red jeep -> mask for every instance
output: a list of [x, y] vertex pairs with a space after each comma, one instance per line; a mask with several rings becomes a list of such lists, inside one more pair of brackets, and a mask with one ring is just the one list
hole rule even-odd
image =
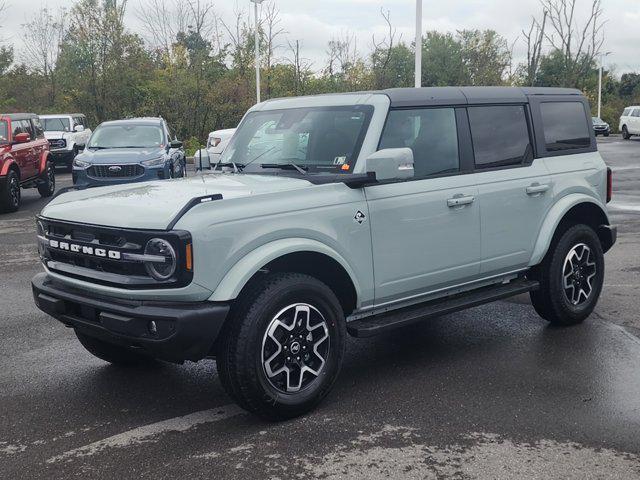
[[36, 114], [0, 114], [0, 212], [13, 212], [19, 208], [21, 195], [21, 188], [37, 188], [42, 197], [50, 197], [55, 192], [55, 178], [53, 164], [49, 162], [49, 143], [45, 138], [43, 129]]

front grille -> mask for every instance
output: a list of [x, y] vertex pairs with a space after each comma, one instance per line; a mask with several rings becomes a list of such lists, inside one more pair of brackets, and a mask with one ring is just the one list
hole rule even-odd
[[127, 178], [141, 176], [144, 172], [144, 167], [138, 164], [125, 164], [123, 165], [94, 165], [88, 168], [87, 171], [88, 176], [95, 178]]
[[65, 139], [50, 139], [49, 142], [50, 148], [58, 149], [59, 148], [65, 148], [67, 144]]
[[178, 231], [149, 231], [111, 228], [69, 223], [39, 217], [38, 222], [39, 249], [42, 262], [52, 271], [58, 274], [96, 283], [134, 289], [139, 288], [162, 288], [186, 286], [191, 280], [193, 274], [179, 267], [174, 278], [161, 282], [154, 280], [147, 272], [143, 263], [129, 257], [125, 259], [126, 254], [142, 255], [149, 239], [156, 237], [165, 239], [171, 243], [177, 255], [178, 265], [184, 265], [184, 246], [191, 242], [189, 233]]

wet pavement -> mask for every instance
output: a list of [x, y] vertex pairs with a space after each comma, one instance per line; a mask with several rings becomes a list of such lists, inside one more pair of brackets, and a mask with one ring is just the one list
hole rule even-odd
[[[344, 368], [333, 392], [317, 411], [302, 418], [277, 424], [265, 423], [234, 406], [221, 388], [213, 361], [123, 370], [106, 364], [84, 351], [72, 333], [34, 307], [28, 281], [40, 268], [37, 261], [33, 215], [44, 204], [35, 191], [26, 192], [22, 211], [0, 217], [0, 356], [0, 478], [219, 478], [223, 479], [358, 478], [428, 479], [433, 478], [524, 478], [627, 479], [640, 478], [640, 302], [636, 294], [640, 277], [640, 141], [625, 142], [613, 136], [600, 143], [601, 152], [614, 171], [615, 195], [611, 207], [612, 220], [620, 226], [619, 242], [608, 255], [605, 288], [595, 314], [580, 326], [564, 329], [552, 328], [539, 318], [524, 296], [443, 317], [380, 337], [349, 340]], [[63, 184], [70, 184], [67, 173], [57, 179]]]

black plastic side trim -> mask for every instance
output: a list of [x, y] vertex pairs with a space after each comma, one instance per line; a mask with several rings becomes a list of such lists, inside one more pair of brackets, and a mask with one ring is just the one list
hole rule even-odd
[[166, 230], [172, 230], [180, 219], [192, 208], [203, 203], [206, 203], [211, 201], [222, 200], [223, 198], [222, 194], [212, 194], [193, 198], [178, 212], [171, 222], [167, 226]]

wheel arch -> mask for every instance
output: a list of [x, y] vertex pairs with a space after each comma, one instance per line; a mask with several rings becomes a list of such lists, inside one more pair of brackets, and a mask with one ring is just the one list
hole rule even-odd
[[538, 265], [544, 258], [555, 237], [561, 233], [566, 225], [581, 223], [591, 226], [599, 237], [605, 252], [612, 246], [612, 240], [607, 236], [606, 227], [610, 225], [606, 209], [597, 199], [583, 194], [573, 194], [562, 198], [549, 211], [538, 235], [529, 266]]
[[256, 277], [268, 272], [292, 272], [308, 274], [317, 278], [329, 286], [337, 296], [346, 314], [357, 308], [361, 290], [353, 270], [345, 259], [335, 250], [320, 242], [309, 239], [285, 239], [269, 243], [251, 252], [241, 259], [227, 272], [210, 297], [210, 301], [227, 301], [234, 300], [241, 295], [242, 290]]
[[41, 174], [45, 171], [47, 162], [48, 162], [50, 157], [50, 153], [48, 150], [41, 153], [40, 161], [38, 173]]
[[21, 175], [20, 169], [18, 165], [12, 157], [8, 157], [6, 158], [5, 158], [3, 163], [2, 168], [0, 171], [0, 176], [4, 176], [8, 174], [9, 170], [11, 169], [15, 170], [18, 174], [19, 178]]

